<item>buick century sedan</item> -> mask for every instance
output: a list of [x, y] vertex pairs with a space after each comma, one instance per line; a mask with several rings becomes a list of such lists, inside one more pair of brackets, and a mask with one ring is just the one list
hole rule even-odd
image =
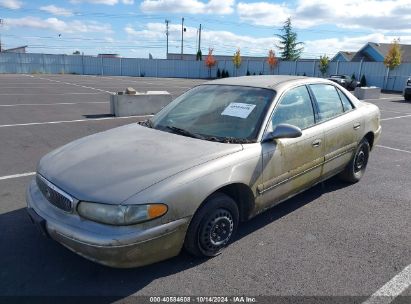
[[43, 157], [38, 164], [37, 173], [27, 188], [27, 210], [32, 220], [43, 233], [85, 258], [111, 267], [133, 267], [145, 265], [178, 255], [183, 248], [193, 255], [210, 257], [218, 255], [234, 238], [238, 225], [265, 210], [335, 175], [350, 183], [358, 182], [364, 174], [371, 151], [380, 137], [381, 130], [379, 109], [374, 105], [359, 101], [344, 88], [326, 79], [288, 76], [256, 76], [232, 78], [211, 81], [193, 88], [176, 99], [149, 120], [120, 127], [79, 139], [55, 150]]

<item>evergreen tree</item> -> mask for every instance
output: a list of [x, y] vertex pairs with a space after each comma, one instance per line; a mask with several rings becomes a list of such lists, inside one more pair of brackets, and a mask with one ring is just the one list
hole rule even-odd
[[360, 82], [360, 86], [362, 87], [366, 87], [367, 85], [367, 83], [365, 75], [362, 75]]
[[281, 30], [282, 34], [278, 34], [274, 35], [280, 39], [279, 44], [277, 47], [280, 51], [281, 57], [283, 60], [292, 61], [299, 59], [303, 51], [303, 42], [297, 42], [297, 33], [292, 30], [291, 18], [287, 18]]

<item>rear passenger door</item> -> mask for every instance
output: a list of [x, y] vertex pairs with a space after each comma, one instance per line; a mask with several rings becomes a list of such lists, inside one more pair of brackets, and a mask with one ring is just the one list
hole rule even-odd
[[341, 90], [330, 84], [312, 84], [309, 87], [315, 100], [318, 114], [318, 123], [322, 126], [325, 133], [325, 142], [324, 146], [325, 158], [325, 162], [323, 168], [323, 177], [327, 177], [339, 172], [345, 167], [350, 160], [357, 145], [359, 140], [358, 135], [361, 128], [361, 118], [349, 100]]

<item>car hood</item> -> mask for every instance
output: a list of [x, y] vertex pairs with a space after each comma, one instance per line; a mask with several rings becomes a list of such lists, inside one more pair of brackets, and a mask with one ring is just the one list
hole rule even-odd
[[135, 123], [82, 138], [72, 142], [49, 153], [40, 160], [37, 171], [55, 185], [76, 198], [80, 200], [105, 203], [120, 204], [131, 196], [167, 178], [190, 168], [223, 156], [242, 150], [242, 144], [226, 144], [187, 137], [141, 126]]

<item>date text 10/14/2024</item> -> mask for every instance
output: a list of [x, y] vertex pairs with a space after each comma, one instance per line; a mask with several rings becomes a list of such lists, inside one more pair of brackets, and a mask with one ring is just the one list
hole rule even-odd
[[198, 296], [194, 297], [186, 296], [180, 296], [174, 297], [170, 296], [164, 297], [160, 297], [150, 297], [149, 299], [150, 303], [257, 303], [255, 297], [241, 296], [234, 296], [230, 297], [222, 296]]

